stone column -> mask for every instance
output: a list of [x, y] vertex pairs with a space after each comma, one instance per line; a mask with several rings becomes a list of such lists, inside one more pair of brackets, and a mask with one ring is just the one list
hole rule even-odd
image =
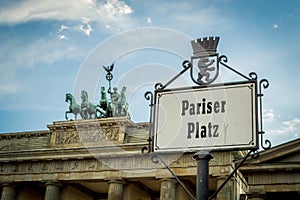
[[108, 200], [122, 200], [123, 191], [125, 182], [121, 180], [111, 180], [110, 182], [109, 180], [108, 196]]
[[[233, 180], [229, 180], [223, 188], [221, 189], [217, 195], [217, 200], [229, 200], [236, 199], [236, 197], [234, 197], [234, 193], [235, 189], [234, 186], [234, 182]], [[223, 176], [219, 176], [221, 177], [217, 177], [217, 188], [219, 188], [223, 183], [227, 177]]]
[[161, 180], [160, 195], [160, 200], [175, 200], [175, 192], [176, 184], [176, 180], [172, 179], [163, 179]]
[[1, 200], [15, 200], [16, 196], [16, 185], [12, 183], [3, 183], [2, 185], [3, 189], [2, 191]]
[[50, 181], [45, 184], [46, 186], [45, 198], [43, 199], [48, 200], [59, 200], [60, 190], [60, 188], [61, 184], [59, 182], [55, 181]]

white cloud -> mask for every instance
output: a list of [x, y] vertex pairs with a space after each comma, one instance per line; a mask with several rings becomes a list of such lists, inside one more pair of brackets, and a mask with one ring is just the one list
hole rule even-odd
[[[146, 5], [143, 5], [148, 8], [150, 14], [151, 9], [151, 18], [147, 16], [146, 23], [149, 24], [150, 20], [155, 22], [166, 27], [191, 34], [195, 33], [202, 34], [207, 34], [204, 32], [212, 32], [216, 33], [216, 32], [228, 29], [232, 24], [233, 22], [229, 20], [226, 16], [222, 15], [222, 12], [218, 6], [213, 5], [207, 6], [205, 2], [197, 2], [197, 6], [196, 4], [190, 1], [161, 1], [158, 3], [154, 1], [147, 1]], [[157, 16], [159, 17], [157, 20]], [[142, 22], [145, 23], [145, 21]]]
[[[29, 0], [25, 0], [27, 1], [22, 1], [17, 4], [13, 4], [13, 6], [5, 7], [0, 8], [0, 24], [15, 24], [24, 23], [28, 21], [37, 20], [53, 20], [82, 21], [83, 17], [92, 21], [103, 23], [107, 23], [112, 24], [118, 28], [131, 25], [130, 18], [127, 16], [133, 13], [133, 9], [129, 6], [123, 1], [117, 0], [108, 0], [104, 2], [100, 2], [95, 0], [77, 0], [51, 1]], [[85, 35], [90, 33], [89, 29], [85, 28], [84, 29]], [[61, 32], [66, 27], [61, 27]]]
[[109, 0], [104, 4], [99, 6], [99, 12], [103, 12], [107, 14], [111, 17], [126, 15], [133, 13], [133, 11], [125, 2], [117, 0]]
[[[49, 69], [48, 66], [52, 66], [58, 63], [59, 64], [64, 62], [64, 60], [73, 61], [80, 61], [84, 58], [86, 49], [84, 48], [78, 48], [71, 46], [69, 42], [63, 42], [57, 39], [58, 36], [63, 40], [67, 40], [66, 36], [57, 34], [56, 37], [37, 39], [34, 41], [27, 44], [15, 40], [3, 42], [3, 49], [0, 49], [0, 60], [2, 61], [0, 67], [0, 93], [1, 109], [6, 109], [9, 103], [11, 109], [16, 107], [11, 102], [15, 102], [15, 95], [20, 96], [21, 94], [26, 96], [32, 92], [32, 88], [35, 87], [32, 83], [33, 80], [28, 80], [28, 77], [34, 74], [37, 76], [45, 76], [43, 73], [45, 69]], [[61, 65], [62, 70], [72, 66]], [[46, 77], [52, 80], [57, 77]], [[17, 106], [24, 105], [24, 101]], [[1, 51], [5, 49], [7, 53]], [[39, 71], [35, 69], [40, 68]]]
[[279, 28], [279, 26], [276, 22], [276, 24], [273, 24], [273, 28], [275, 29]]
[[57, 37], [62, 40], [68, 40], [68, 37], [67, 36], [62, 34], [58, 34]]
[[0, 94], [3, 95], [9, 95], [14, 94], [19, 91], [20, 87], [21, 89], [20, 85], [19, 85], [15, 83], [9, 83], [5, 85], [2, 85], [1, 83], [0, 90]]
[[64, 25], [61, 25], [60, 29], [58, 31], [59, 33], [65, 30], [68, 30], [69, 29], [68, 26]]
[[78, 29], [86, 35], [89, 36], [93, 29], [92, 28], [90, 23], [89, 25], [89, 21], [91, 21], [87, 18], [82, 18], [82, 25], [81, 23], [78, 27]]
[[5, 23], [21, 23], [32, 20], [58, 19], [61, 20], [74, 20], [81, 16], [75, 16], [81, 12], [86, 13], [91, 3], [83, 0], [75, 1], [65, 0], [67, 1], [48, 1], [30, 0], [27, 1], [22, 1], [17, 4], [11, 7], [2, 8], [0, 16], [0, 22]]
[[265, 122], [274, 122], [275, 118], [276, 117], [273, 109], [264, 109], [263, 112], [263, 118]]
[[300, 120], [299, 118], [296, 118], [292, 119], [293, 120], [283, 122], [283, 123], [287, 128], [287, 130], [291, 131], [295, 131], [296, 129], [300, 127]]
[[149, 17], [147, 17], [147, 23], [150, 24], [152, 23], [152, 19]]
[[69, 29], [69, 27], [65, 25], [61, 25], [56, 35], [57, 37], [58, 38], [62, 40], [68, 40], [68, 37], [62, 32], [66, 32], [64, 31]]
[[281, 126], [282, 127], [277, 130], [271, 130], [270, 133], [276, 135], [294, 135], [294, 136], [299, 134], [300, 132], [300, 118], [292, 118], [294, 119], [282, 122]]

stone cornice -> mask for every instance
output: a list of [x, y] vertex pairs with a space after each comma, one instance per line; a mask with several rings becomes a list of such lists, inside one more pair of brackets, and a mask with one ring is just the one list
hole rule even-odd
[[95, 127], [100, 128], [103, 126], [117, 126], [132, 125], [134, 124], [129, 118], [125, 117], [119, 117], [115, 118], [105, 118], [97, 119], [79, 120], [59, 121], [53, 122], [53, 124], [47, 126], [51, 131], [67, 129], [71, 128], [72, 129], [89, 128], [93, 128]]
[[270, 163], [268, 164], [254, 164], [241, 166], [239, 169], [243, 173], [248, 173], [261, 171], [262, 172], [269, 171], [267, 172], [276, 171], [284, 171], [299, 170], [300, 172], [300, 163]]
[[124, 144], [108, 146], [97, 146], [65, 148], [45, 149], [38, 149], [19, 151], [13, 151], [0, 153], [0, 162], [26, 161], [35, 160], [33, 161], [41, 160], [64, 160], [76, 158], [82, 158], [80, 159], [96, 157], [102, 156], [101, 157], [121, 156], [134, 154], [136, 155], [141, 154], [142, 147], [147, 146], [147, 143], [134, 143], [132, 144]]
[[244, 165], [253, 164], [261, 164], [269, 162], [274, 162], [274, 160], [277, 160], [281, 158], [285, 158], [290, 155], [293, 154], [300, 153], [300, 139], [296, 139], [296, 140], [291, 141], [274, 147], [270, 149], [259, 152], [259, 156], [253, 158], [249, 157], [244, 164]]
[[28, 138], [39, 137], [49, 135], [51, 135], [51, 131], [47, 130], [42, 130], [44, 131], [36, 131], [20, 132], [8, 133], [0, 134], [0, 141], [3, 140], [11, 140], [24, 138]]

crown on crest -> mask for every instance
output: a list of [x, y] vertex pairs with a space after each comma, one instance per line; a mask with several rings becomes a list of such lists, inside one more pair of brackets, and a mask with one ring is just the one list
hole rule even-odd
[[201, 38], [191, 41], [191, 43], [193, 50], [194, 57], [203, 56], [208, 56], [215, 55], [217, 51], [217, 47], [220, 37], [208, 37], [210, 38], [205, 37], [203, 38], [201, 40]]

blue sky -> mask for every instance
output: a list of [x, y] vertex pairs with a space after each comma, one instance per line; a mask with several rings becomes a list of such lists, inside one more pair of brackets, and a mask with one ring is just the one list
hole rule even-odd
[[[0, 133], [47, 129], [46, 125], [56, 121], [64, 121], [64, 114], [69, 105], [63, 101], [67, 92], [75, 93], [86, 86], [89, 91], [91, 101], [96, 103], [99, 99], [98, 90], [100, 86], [108, 86], [103, 74], [102, 65], [115, 64], [113, 86], [131, 85], [129, 95], [130, 110], [133, 121], [148, 121], [148, 103], [142, 95], [158, 81], [165, 81], [181, 70], [182, 61], [189, 58], [191, 51], [190, 43], [183, 44], [179, 43], [206, 36], [221, 36], [218, 52], [227, 56], [229, 60], [228, 64], [244, 74], [254, 71], [262, 78], [268, 79], [271, 85], [264, 93], [264, 127], [266, 135], [274, 145], [300, 137], [300, 95], [298, 87], [300, 83], [299, 66], [300, 2], [296, 0], [227, 0], [163, 1], [130, 0], [126, 1], [109, 0], [105, 1], [87, 0], [42, 1], [38, 0], [5, 0], [0, 2]], [[222, 81], [240, 80], [234, 75], [223, 72]], [[172, 33], [173, 39], [169, 40], [161, 36], [166, 32]], [[87, 69], [93, 69], [87, 74], [83, 75]], [[182, 47], [183, 51], [175, 48]], [[124, 40], [130, 36], [131, 40]], [[129, 47], [133, 43], [138, 45]]]

